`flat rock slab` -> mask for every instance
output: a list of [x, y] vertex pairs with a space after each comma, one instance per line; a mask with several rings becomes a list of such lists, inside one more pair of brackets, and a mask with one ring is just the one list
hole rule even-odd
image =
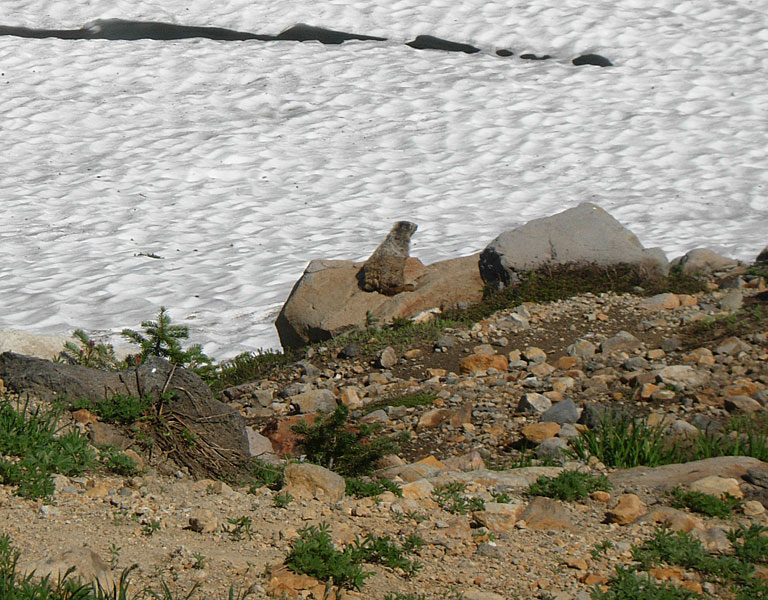
[[666, 465], [658, 467], [638, 467], [613, 473], [608, 476], [614, 487], [620, 489], [627, 486], [636, 486], [653, 489], [659, 491], [666, 491], [680, 485], [688, 485], [703, 478], [714, 475], [742, 480], [747, 473], [764, 472], [768, 478], [768, 464], [752, 457], [717, 457], [687, 463]]

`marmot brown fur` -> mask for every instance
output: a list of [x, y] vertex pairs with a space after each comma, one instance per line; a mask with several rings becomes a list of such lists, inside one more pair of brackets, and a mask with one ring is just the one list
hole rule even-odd
[[414, 288], [406, 285], [404, 274], [405, 263], [409, 255], [410, 239], [417, 228], [416, 224], [406, 221], [397, 221], [385, 239], [365, 263], [361, 272], [361, 286], [363, 290], [370, 292], [377, 291], [386, 295], [392, 295]]

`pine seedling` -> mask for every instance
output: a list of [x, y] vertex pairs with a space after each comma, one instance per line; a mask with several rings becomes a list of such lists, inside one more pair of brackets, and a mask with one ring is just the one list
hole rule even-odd
[[63, 349], [56, 358], [61, 362], [68, 362], [91, 368], [105, 370], [116, 370], [118, 366], [118, 361], [115, 355], [113, 346], [109, 344], [98, 343], [87, 335], [83, 329], [74, 329], [72, 336], [76, 341], [65, 341]]
[[123, 337], [132, 343], [139, 345], [141, 349], [139, 356], [142, 362], [150, 356], [158, 356], [168, 359], [171, 363], [194, 370], [200, 375], [209, 373], [212, 368], [212, 359], [203, 353], [202, 348], [199, 344], [195, 344], [186, 349], [183, 348], [181, 341], [189, 337], [189, 329], [185, 326], [171, 324], [171, 318], [166, 308], [161, 306], [158, 316], [156, 321], [145, 321], [141, 323], [144, 333], [129, 329], [123, 329], [121, 333]]

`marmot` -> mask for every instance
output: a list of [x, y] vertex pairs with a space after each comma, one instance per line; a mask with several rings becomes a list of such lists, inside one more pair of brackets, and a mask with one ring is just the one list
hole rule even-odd
[[361, 272], [361, 286], [363, 290], [370, 292], [377, 291], [386, 295], [392, 295], [414, 288], [406, 285], [404, 275], [405, 262], [409, 256], [410, 238], [417, 229], [417, 225], [407, 221], [397, 221], [385, 239], [365, 263]]

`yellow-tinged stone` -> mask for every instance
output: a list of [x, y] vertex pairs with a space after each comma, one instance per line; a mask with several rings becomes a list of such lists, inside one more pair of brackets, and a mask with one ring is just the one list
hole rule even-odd
[[738, 480], [731, 478], [726, 478], [714, 475], [700, 479], [689, 484], [689, 488], [694, 491], [697, 491], [719, 497], [723, 497], [727, 494], [736, 498], [744, 498], [742, 490], [740, 489]]
[[422, 464], [430, 466], [443, 470], [447, 469], [446, 465], [439, 460], [433, 455], [430, 455], [416, 462], [415, 464]]
[[402, 493], [402, 497], [405, 498], [417, 500], [428, 498], [430, 499], [434, 486], [425, 479], [421, 479], [413, 482], [407, 483], [401, 486]]
[[616, 523], [620, 525], [626, 525], [633, 522], [646, 512], [646, 506], [636, 494], [623, 494], [619, 499], [617, 506], [607, 512], [607, 518], [609, 522]]
[[551, 422], [543, 422], [539, 423], [536, 423], [523, 427], [522, 434], [527, 441], [537, 444], [554, 437], [561, 430], [561, 425]]
[[569, 568], [585, 571], [589, 568], [588, 561], [584, 558], [573, 557], [569, 558], [566, 558], [564, 564]]
[[460, 373], [467, 374], [476, 371], [485, 371], [491, 367], [499, 371], [506, 371], [508, 368], [508, 360], [506, 356], [500, 355], [478, 354], [474, 354], [464, 358], [460, 362]]

